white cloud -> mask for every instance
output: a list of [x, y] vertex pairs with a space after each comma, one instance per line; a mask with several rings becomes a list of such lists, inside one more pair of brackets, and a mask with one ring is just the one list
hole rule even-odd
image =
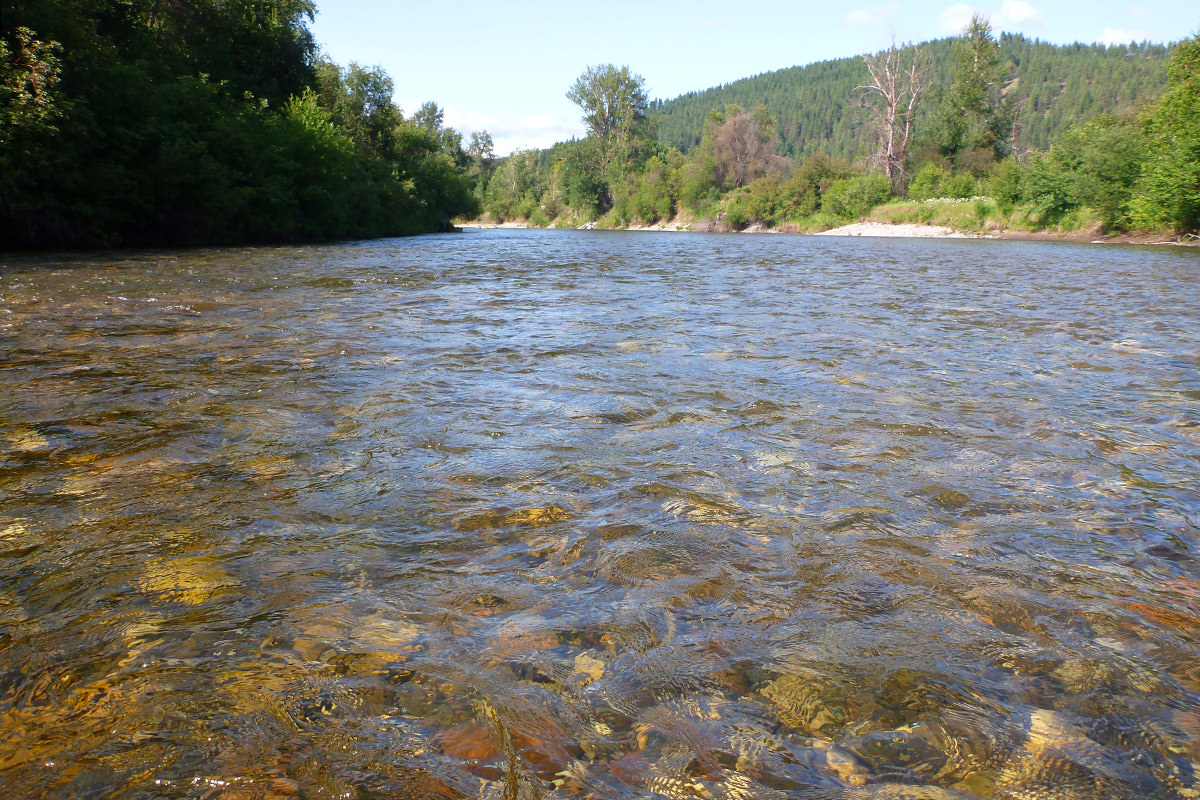
[[477, 112], [463, 112], [450, 107], [443, 108], [444, 120], [446, 125], [466, 134], [490, 129], [498, 121], [494, 118]]
[[[486, 131], [493, 137], [494, 151], [497, 156], [505, 156], [518, 149], [547, 148], [558, 142], [583, 136], [582, 124], [575, 119], [564, 121], [550, 114], [543, 113], [516, 119], [501, 119], [477, 112], [465, 112], [452, 107], [442, 107], [444, 125], [459, 131], [468, 143], [472, 132]], [[423, 103], [414, 101], [403, 101], [398, 104], [405, 116], [410, 118]]]
[[891, 16], [904, 8], [898, 1], [880, 4], [873, 4], [863, 8], [852, 10], [845, 20], [847, 24], [859, 26], [876, 26], [885, 24]]
[[1146, 18], [1153, 14], [1153, 11], [1138, 5], [1134, 5], [1129, 7], [1129, 13], [1133, 16], [1139, 18]]
[[1145, 31], [1137, 29], [1123, 29], [1105, 28], [1098, 40], [1102, 43], [1111, 45], [1118, 44], [1127, 44], [1133, 42], [1140, 42], [1148, 40], [1150, 37]]
[[959, 2], [942, 10], [938, 16], [938, 32], [943, 35], [960, 35], [977, 11], [970, 6]]
[[943, 35], [958, 35], [962, 33], [974, 14], [980, 14], [991, 23], [994, 32], [1005, 30], [1011, 31], [1031, 27], [1040, 27], [1044, 24], [1041, 10], [1025, 0], [1003, 0], [999, 9], [994, 8], [988, 9], [970, 6], [964, 3], [958, 3], [944, 9], [938, 16], [938, 32]]
[[546, 129], [555, 127], [556, 123], [552, 115], [547, 113], [544, 113], [522, 118], [519, 123], [522, 128], [529, 129]]
[[1001, 10], [996, 16], [997, 26], [1006, 28], [1031, 24], [1038, 24], [1042, 22], [1042, 12], [1024, 0], [1004, 0]]
[[493, 138], [496, 155], [507, 155], [517, 149], [547, 148], [558, 142], [583, 135], [582, 124], [575, 120], [564, 121], [550, 114], [538, 114], [522, 118], [514, 122], [501, 120], [487, 128]]
[[855, 9], [846, 17], [845, 21], [847, 24], [859, 26], [872, 26], [884, 24], [884, 19], [867, 9]]

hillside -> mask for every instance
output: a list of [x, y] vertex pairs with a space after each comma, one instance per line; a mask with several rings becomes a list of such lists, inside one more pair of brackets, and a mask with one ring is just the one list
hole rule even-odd
[[[1005, 96], [1017, 98], [1017, 149], [1045, 149], [1057, 134], [1102, 112], [1119, 112], [1135, 109], [1159, 96], [1166, 86], [1166, 45], [1054, 45], [1007, 33], [999, 37], [1001, 56], [1008, 68]], [[762, 102], [778, 119], [783, 153], [793, 157], [819, 152], [854, 159], [873, 149], [869, 134], [862, 130], [855, 89], [866, 80], [866, 69], [860, 57], [827, 61], [767, 73], [652, 104], [651, 113], [659, 117], [658, 138], [664, 144], [686, 151], [699, 144], [708, 111], [733, 103], [749, 109]], [[953, 73], [952, 38], [922, 44], [931, 65], [930, 95], [921, 111], [927, 119], [935, 106], [934, 97], [940, 88], [949, 88]]]

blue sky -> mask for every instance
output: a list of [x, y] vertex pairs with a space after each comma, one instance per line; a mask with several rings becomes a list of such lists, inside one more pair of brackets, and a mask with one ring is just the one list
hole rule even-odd
[[975, 10], [987, 15], [996, 31], [1011, 31], [1054, 42], [1175, 41], [1200, 32], [1200, 10], [1194, 0], [1144, 0], [1138, 3], [1103, 0], [992, 0], [979, 4], [909, 0], [806, 2], [767, 0], [659, 4], [618, 0], [586, 5], [535, 0], [517, 5], [466, 1], [444, 7], [427, 2], [372, 0], [317, 0], [318, 13], [311, 30], [325, 53], [338, 62], [382, 66], [396, 82], [396, 100], [408, 112], [429, 99], [444, 107], [447, 123], [465, 132], [486, 129], [493, 135], [499, 155], [517, 148], [542, 147], [584, 133], [577, 109], [564, 96], [571, 83], [589, 65], [608, 63], [627, 66], [644, 77], [651, 97], [666, 99], [759, 73], [882, 49], [895, 33], [899, 41], [920, 41], [958, 33]]

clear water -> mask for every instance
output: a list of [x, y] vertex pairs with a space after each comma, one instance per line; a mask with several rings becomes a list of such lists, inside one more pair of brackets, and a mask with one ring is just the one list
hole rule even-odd
[[1200, 252], [1024, 243], [479, 230], [465, 234], [315, 247], [3, 258], [0, 273], [0, 782], [13, 797], [244, 798], [868, 798], [1197, 798], [1200, 783]]

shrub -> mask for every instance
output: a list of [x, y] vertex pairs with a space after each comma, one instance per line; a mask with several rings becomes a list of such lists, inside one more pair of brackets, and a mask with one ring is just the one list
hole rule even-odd
[[890, 182], [884, 175], [871, 174], [837, 180], [824, 195], [822, 201], [822, 209], [840, 217], [851, 218], [863, 216], [875, 206], [887, 201], [891, 197]]
[[923, 166], [913, 178], [909, 185], [908, 190], [910, 198], [917, 200], [922, 200], [940, 197], [942, 183], [949, 174], [939, 165], [931, 162]]
[[1024, 167], [1012, 157], [997, 163], [992, 169], [989, 181], [989, 193], [994, 199], [1000, 212], [1005, 215], [1010, 214], [1015, 206], [1024, 200], [1023, 187]]
[[942, 181], [941, 188], [942, 196], [958, 199], [970, 198], [976, 194], [976, 183], [973, 175], [963, 173], [948, 176]]

